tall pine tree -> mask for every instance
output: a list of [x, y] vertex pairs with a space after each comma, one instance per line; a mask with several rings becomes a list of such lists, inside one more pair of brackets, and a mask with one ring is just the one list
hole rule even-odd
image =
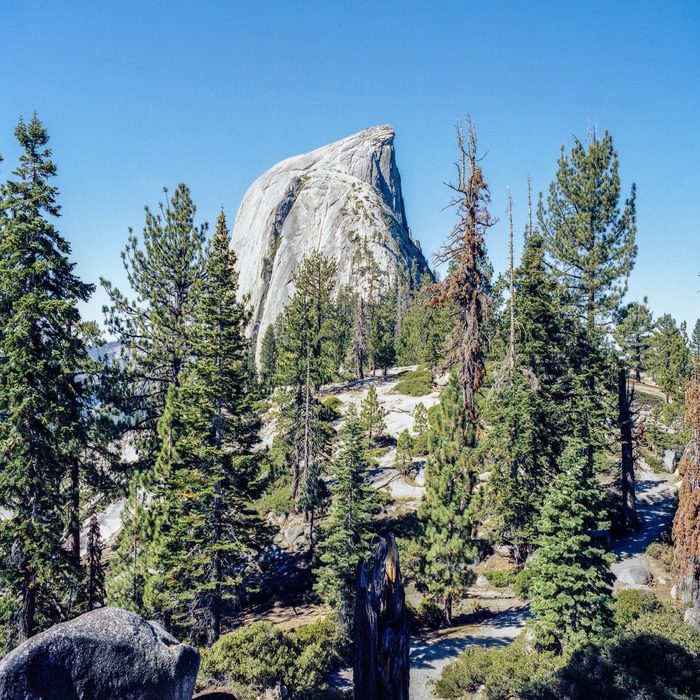
[[65, 486], [85, 440], [82, 416], [87, 409], [86, 387], [77, 377], [87, 361], [87, 350], [82, 336], [78, 303], [88, 300], [94, 287], [80, 281], [74, 272], [75, 264], [69, 261], [70, 246], [50, 220], [60, 215], [57, 190], [49, 181], [57, 172], [47, 145], [50, 137], [35, 114], [28, 124], [21, 120], [14, 133], [22, 150], [19, 165], [1, 191], [0, 274], [0, 504], [11, 513], [0, 524], [0, 587], [9, 603], [1, 607], [12, 611], [11, 618], [2, 622], [7, 626], [6, 639], [10, 644], [25, 639], [64, 616], [71, 591], [80, 585], [79, 562], [70, 557], [63, 544], [70, 495]]

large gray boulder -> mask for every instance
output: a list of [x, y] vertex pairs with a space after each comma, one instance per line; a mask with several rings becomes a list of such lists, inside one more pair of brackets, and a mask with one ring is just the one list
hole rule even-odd
[[180, 643], [156, 623], [146, 621], [135, 613], [115, 608], [102, 608], [87, 613], [69, 622], [58, 624], [24, 642], [0, 661], [0, 699], [5, 700], [191, 700], [199, 664], [199, 652], [194, 648]]
[[409, 231], [394, 150], [394, 129], [385, 125], [371, 128], [306, 154], [287, 159], [274, 166], [257, 179], [246, 192], [238, 211], [231, 243], [238, 257], [240, 295], [249, 295], [254, 314], [252, 332], [258, 343], [258, 353], [264, 331], [283, 310], [294, 291], [293, 276], [300, 263], [313, 252], [320, 251], [338, 262], [338, 286], [349, 284], [356, 290], [368, 291], [371, 277], [376, 277], [372, 288], [388, 287], [400, 272], [409, 273], [414, 263], [418, 273], [431, 274], [419, 246]]
[[646, 585], [650, 583], [652, 579], [652, 575], [651, 572], [647, 566], [640, 564], [632, 564], [621, 569], [617, 574], [617, 579], [622, 583], [632, 586]]

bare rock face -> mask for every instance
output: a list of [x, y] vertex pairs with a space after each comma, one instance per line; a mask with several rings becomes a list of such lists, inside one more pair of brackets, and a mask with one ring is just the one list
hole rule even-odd
[[199, 652], [194, 648], [180, 643], [156, 623], [146, 621], [134, 613], [116, 608], [101, 608], [87, 613], [71, 621], [59, 624], [29, 639], [0, 660], [0, 699], [5, 700], [55, 700], [59, 699], [110, 700], [191, 700], [199, 664]]
[[258, 353], [263, 332], [281, 313], [294, 291], [293, 276], [300, 263], [313, 252], [320, 251], [338, 262], [338, 287], [349, 283], [356, 290], [368, 291], [370, 284], [387, 288], [401, 271], [409, 275], [413, 267], [419, 275], [431, 274], [418, 242], [413, 240], [407, 224], [399, 172], [395, 160], [393, 127], [385, 125], [371, 128], [309, 153], [284, 160], [273, 167], [255, 181], [244, 196], [235, 222], [232, 245], [238, 257], [240, 293], [249, 295], [254, 314], [252, 333], [257, 339]]

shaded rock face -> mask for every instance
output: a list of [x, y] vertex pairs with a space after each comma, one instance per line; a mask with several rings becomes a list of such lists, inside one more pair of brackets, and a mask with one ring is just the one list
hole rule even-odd
[[320, 251], [338, 262], [338, 287], [348, 284], [367, 293], [370, 287], [389, 287], [401, 270], [408, 274], [414, 264], [419, 274], [431, 274], [418, 242], [413, 240], [407, 223], [399, 173], [395, 160], [393, 127], [386, 125], [371, 128], [314, 151], [282, 161], [258, 178], [247, 191], [239, 209], [234, 228], [232, 245], [238, 257], [240, 293], [249, 295], [254, 314], [252, 332], [257, 339], [258, 353], [265, 328], [276, 320], [293, 293], [293, 276], [300, 263], [312, 252]]
[[69, 622], [59, 624], [31, 638], [9, 653], [0, 663], [0, 699], [5, 700], [158, 700], [191, 700], [199, 664], [199, 652], [192, 647], [181, 644], [156, 623], [146, 621], [134, 613], [116, 608], [102, 608], [87, 613]]

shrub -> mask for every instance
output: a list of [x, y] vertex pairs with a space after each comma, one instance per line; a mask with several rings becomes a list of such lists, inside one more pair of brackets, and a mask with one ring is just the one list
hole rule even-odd
[[334, 395], [331, 395], [322, 400], [323, 405], [333, 417], [333, 419], [340, 417], [340, 408], [343, 404], [341, 399]]
[[615, 622], [622, 627], [627, 628], [643, 614], [657, 610], [660, 606], [654, 595], [650, 591], [631, 589], [627, 589], [618, 591], [615, 599], [614, 610]]
[[417, 632], [421, 630], [435, 630], [441, 628], [445, 623], [444, 610], [433, 601], [425, 598], [420, 602], [417, 608], [409, 607], [409, 614], [412, 631]]
[[529, 597], [532, 577], [532, 571], [531, 567], [525, 566], [515, 577], [513, 583], [513, 590], [519, 597], [524, 599]]
[[517, 577], [517, 571], [512, 568], [501, 568], [484, 572], [484, 575], [491, 585], [498, 588], [506, 587], [513, 584]]
[[235, 694], [245, 700], [255, 700], [266, 690], [280, 683], [288, 689], [290, 698], [321, 698], [327, 689], [323, 680], [340, 657], [341, 640], [336, 626], [329, 620], [320, 620], [311, 624], [302, 626], [296, 632], [286, 632], [268, 622], [256, 622], [221, 637], [211, 648], [202, 650], [200, 678], [200, 683], [215, 683], [228, 685]]
[[668, 572], [673, 564], [673, 548], [670, 544], [666, 544], [659, 542], [653, 542], [646, 548], [646, 554], [650, 557], [658, 561]]
[[423, 396], [432, 393], [433, 389], [432, 373], [430, 369], [426, 368], [419, 368], [414, 371], [403, 374], [392, 390], [392, 393], [397, 393], [412, 396]]
[[396, 454], [395, 467], [402, 475], [407, 476], [413, 472], [414, 468], [413, 458], [414, 450], [414, 440], [406, 428], [398, 436]]
[[258, 512], [262, 514], [273, 513], [277, 515], [287, 514], [295, 510], [295, 505], [291, 495], [291, 487], [286, 479], [282, 478], [274, 482], [269, 491], [262, 496], [256, 503], [256, 508]]

